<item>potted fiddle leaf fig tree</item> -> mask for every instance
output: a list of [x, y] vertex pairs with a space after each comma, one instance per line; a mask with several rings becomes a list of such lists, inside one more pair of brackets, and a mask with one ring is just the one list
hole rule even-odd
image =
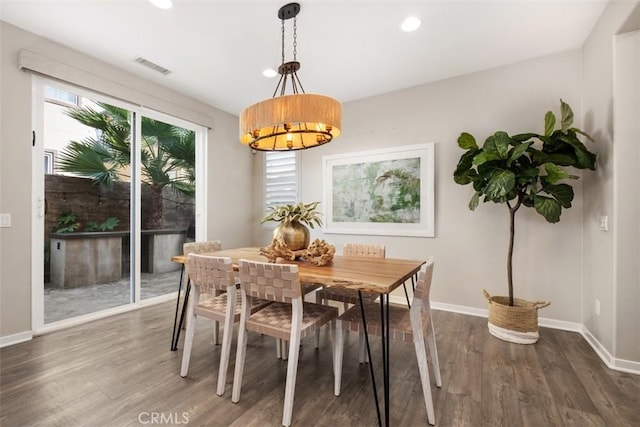
[[507, 258], [508, 297], [492, 296], [482, 291], [489, 302], [489, 329], [492, 335], [507, 341], [521, 343], [534, 343], [539, 339], [537, 310], [550, 304], [544, 301], [530, 302], [514, 297], [512, 264], [514, 245], [516, 212], [523, 207], [532, 208], [549, 223], [555, 223], [559, 221], [563, 209], [569, 209], [575, 194], [568, 181], [580, 178], [571, 174], [568, 168], [596, 170], [596, 155], [588, 150], [580, 138], [593, 139], [583, 131], [573, 126], [573, 112], [568, 104], [560, 100], [560, 125], [552, 111], [547, 112], [544, 119], [544, 134], [526, 133], [512, 135], [499, 131], [488, 137], [480, 147], [471, 134], [464, 132], [458, 137], [458, 146], [464, 150], [453, 175], [455, 182], [461, 185], [471, 184], [474, 190], [468, 207], [474, 211], [481, 201], [503, 204], [508, 208], [510, 229]]

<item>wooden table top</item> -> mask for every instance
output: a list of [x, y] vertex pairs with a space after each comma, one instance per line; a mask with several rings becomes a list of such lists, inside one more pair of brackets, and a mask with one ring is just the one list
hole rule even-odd
[[[330, 287], [340, 287], [371, 292], [388, 294], [418, 272], [425, 261], [387, 258], [352, 257], [334, 256], [333, 260], [324, 266], [316, 266], [304, 261], [286, 261], [285, 263], [298, 265], [300, 281], [305, 282], [317, 283]], [[202, 255], [230, 257], [235, 266], [240, 258], [253, 261], [268, 262], [267, 258], [260, 255], [258, 246], [245, 248], [230, 249], [207, 253]], [[185, 264], [188, 258], [185, 254], [172, 257], [172, 261]]]

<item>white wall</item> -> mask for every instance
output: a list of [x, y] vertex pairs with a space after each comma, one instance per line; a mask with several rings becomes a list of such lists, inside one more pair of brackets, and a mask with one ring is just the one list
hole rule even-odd
[[[585, 220], [583, 226], [585, 256], [582, 306], [584, 314], [583, 323], [591, 335], [604, 346], [604, 351], [617, 358], [640, 362], [640, 346], [624, 346], [622, 353], [616, 349], [616, 343], [638, 343], [637, 333], [640, 328], [640, 312], [637, 308], [639, 282], [633, 275], [620, 276], [616, 273], [625, 267], [620, 263], [631, 262], [638, 264], [639, 260], [627, 261], [623, 258], [616, 258], [616, 253], [622, 254], [631, 249], [627, 244], [617, 245], [615, 235], [631, 231], [619, 227], [615, 220], [626, 203], [638, 203], [638, 186], [636, 182], [635, 193], [619, 194], [618, 183], [633, 179], [633, 175], [625, 175], [624, 170], [616, 171], [615, 164], [624, 160], [625, 149], [616, 149], [618, 142], [614, 135], [614, 35], [640, 29], [640, 2], [614, 1], [609, 4], [582, 48], [582, 62], [583, 109], [585, 130], [594, 136], [598, 142], [596, 149], [599, 155], [597, 173], [585, 178]], [[616, 318], [620, 301], [636, 301], [636, 306], [625, 319]], [[603, 232], [598, 227], [600, 215], [608, 215], [611, 221], [609, 232]], [[598, 298], [601, 308], [599, 316], [594, 313], [594, 302]], [[637, 145], [637, 136], [633, 143]]]
[[164, 112], [178, 116], [185, 110], [213, 119], [214, 127], [208, 133], [208, 238], [222, 239], [226, 247], [251, 245], [251, 230], [246, 226], [250, 220], [251, 199], [245, 195], [251, 192], [251, 154], [238, 142], [236, 117], [144, 79], [132, 75], [100, 61], [0, 21], [0, 118], [0, 212], [12, 214], [12, 228], [0, 228], [0, 337], [9, 342], [11, 337], [31, 331], [31, 285], [30, 268], [31, 244], [31, 119], [32, 115], [31, 96], [31, 75], [18, 69], [17, 59], [19, 49], [25, 49], [127, 87], [150, 100], [149, 108], [162, 104]]
[[[573, 107], [576, 118], [580, 118], [580, 52], [572, 51], [526, 62], [420, 86], [343, 105], [343, 134], [328, 145], [301, 152], [302, 201], [322, 200], [322, 156], [429, 142], [436, 142], [436, 238], [423, 238], [326, 234], [312, 230], [312, 238], [323, 238], [339, 248], [347, 241], [385, 244], [388, 257], [425, 259], [432, 255], [435, 259], [433, 301], [486, 309], [486, 303], [479, 292], [485, 287], [491, 294], [506, 295], [506, 257], [508, 233], [508, 211], [505, 205], [481, 204], [474, 213], [466, 206], [473, 193], [472, 187], [454, 184], [452, 174], [462, 151], [457, 145], [457, 138], [462, 131], [468, 131], [482, 141], [498, 129], [513, 133], [533, 131], [542, 133], [545, 113], [550, 109], [559, 114], [560, 97]], [[523, 208], [517, 215], [514, 277], [516, 297], [534, 300], [550, 300], [553, 304], [541, 312], [541, 316], [571, 322], [581, 322], [580, 304], [582, 260], [581, 255], [582, 189], [580, 180], [574, 184], [576, 195], [572, 209], [564, 211], [560, 222], [553, 225], [533, 211]], [[270, 233], [255, 226], [256, 244], [265, 245], [270, 242]], [[257, 175], [262, 169], [262, 157], [256, 154], [255, 168]], [[253, 216], [260, 219], [261, 211], [258, 205]]]

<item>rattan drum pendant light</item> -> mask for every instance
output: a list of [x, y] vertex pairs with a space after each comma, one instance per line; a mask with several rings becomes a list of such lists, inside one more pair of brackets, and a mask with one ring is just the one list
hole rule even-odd
[[[341, 104], [336, 100], [328, 96], [305, 93], [297, 74], [301, 64], [296, 59], [297, 38], [296, 27], [296, 17], [301, 9], [299, 3], [290, 3], [279, 9], [278, 16], [282, 23], [282, 62], [278, 69], [280, 79], [272, 98], [257, 103], [245, 109], [240, 116], [240, 139], [243, 144], [247, 144], [253, 149], [263, 151], [307, 149], [327, 143], [340, 134], [341, 124]], [[293, 61], [285, 62], [284, 40], [285, 36], [285, 21], [293, 18]], [[285, 94], [288, 84], [291, 88], [292, 94]]]

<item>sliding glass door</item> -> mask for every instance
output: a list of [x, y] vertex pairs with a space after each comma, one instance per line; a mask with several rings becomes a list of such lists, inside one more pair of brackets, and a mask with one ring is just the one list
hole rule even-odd
[[127, 309], [146, 300], [165, 300], [176, 291], [180, 273], [179, 266], [171, 261], [171, 256], [182, 253], [182, 245], [186, 240], [195, 238], [196, 148], [204, 143], [204, 129], [184, 121], [59, 83], [36, 78], [34, 86], [33, 187], [34, 191], [33, 244], [34, 327], [36, 331], [102, 316]]

